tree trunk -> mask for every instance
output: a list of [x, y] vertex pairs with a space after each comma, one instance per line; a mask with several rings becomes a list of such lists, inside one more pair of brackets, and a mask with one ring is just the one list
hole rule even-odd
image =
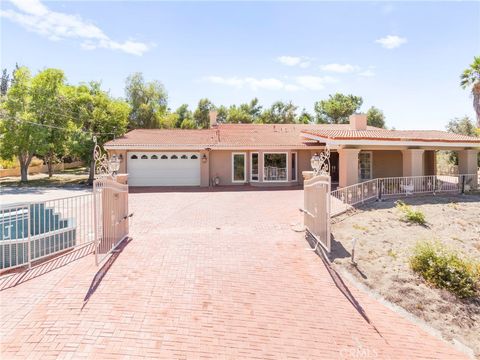
[[24, 183], [28, 181], [28, 165], [27, 167], [24, 163], [20, 163], [21, 173], [21, 182]]
[[53, 156], [49, 155], [47, 157], [47, 165], [48, 173], [48, 177], [51, 178], [53, 174], [53, 165], [52, 160]]
[[477, 121], [477, 127], [479, 127], [480, 129], [480, 83], [476, 84], [478, 85], [475, 85], [472, 91], [473, 97], [473, 106], [476, 113]]
[[28, 181], [28, 168], [32, 159], [33, 155], [28, 155], [27, 154], [26, 159], [24, 155], [19, 155], [18, 157], [20, 165], [21, 175], [21, 182], [24, 183]]
[[90, 163], [89, 175], [88, 182], [89, 185], [92, 185], [94, 180], [95, 170], [95, 161], [93, 158]]

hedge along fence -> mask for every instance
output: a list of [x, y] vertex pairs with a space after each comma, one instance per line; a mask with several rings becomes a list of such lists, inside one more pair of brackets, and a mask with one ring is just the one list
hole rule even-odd
[[[53, 165], [53, 170], [56, 171], [80, 167], [84, 165], [84, 161], [78, 161], [70, 163], [58, 163]], [[19, 176], [21, 175], [21, 168], [14, 168], [12, 169], [0, 169], [0, 178], [6, 177]], [[48, 165], [40, 165], [38, 166], [32, 166], [28, 168], [28, 174], [41, 173], [48, 173]]]

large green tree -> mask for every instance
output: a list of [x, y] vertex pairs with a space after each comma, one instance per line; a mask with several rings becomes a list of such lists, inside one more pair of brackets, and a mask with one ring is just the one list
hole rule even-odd
[[463, 116], [465, 117], [455, 118], [451, 120], [450, 120], [446, 127], [447, 131], [450, 132], [458, 134], [473, 136], [477, 136], [476, 128], [474, 122], [467, 116]]
[[259, 118], [261, 114], [262, 110], [262, 106], [259, 105], [259, 101], [256, 97], [248, 103], [243, 103], [239, 105], [231, 105], [227, 108], [226, 106], [221, 106], [217, 108], [217, 122], [222, 123], [231, 123], [235, 124], [244, 123], [251, 123], [256, 122]]
[[473, 106], [476, 113], [477, 119], [477, 127], [480, 128], [480, 56], [475, 56], [472, 64], [468, 68], [464, 70], [460, 77], [460, 84], [463, 89], [471, 88], [471, 92], [473, 97]]
[[181, 104], [183, 105], [179, 106], [175, 112], [178, 114], [178, 119], [176, 125], [177, 128], [181, 128], [184, 121], [186, 121], [186, 126], [188, 122], [193, 123], [193, 115], [188, 106], [188, 104]]
[[70, 105], [75, 123], [76, 131], [71, 135], [70, 145], [72, 153], [77, 156], [90, 165], [89, 183], [93, 182], [94, 172], [93, 154], [94, 144], [94, 136], [97, 142], [101, 147], [106, 142], [122, 135], [126, 132], [131, 108], [128, 103], [122, 100], [113, 98], [106, 92], [101, 89], [100, 83], [96, 82], [91, 82], [88, 84], [82, 84], [76, 87], [74, 86], [69, 87]]
[[210, 121], [209, 114], [210, 111], [215, 109], [215, 107], [212, 102], [208, 99], [204, 98], [199, 101], [197, 108], [193, 114], [193, 118], [195, 123], [198, 128], [209, 128]]
[[310, 113], [305, 110], [307, 109], [302, 109], [302, 110], [298, 117], [298, 123], [303, 124], [310, 124], [314, 122], [314, 118]]
[[258, 122], [268, 124], [288, 124], [297, 122], [297, 118], [296, 113], [297, 107], [291, 102], [286, 103], [281, 101], [277, 101], [269, 108], [264, 110], [259, 117]]
[[361, 97], [352, 95], [346, 95], [339, 93], [333, 95], [329, 95], [328, 99], [319, 101], [315, 103], [314, 108], [316, 115], [316, 119], [318, 123], [328, 123], [333, 124], [348, 123], [348, 117], [357, 111], [361, 107], [363, 100]]
[[44, 145], [46, 134], [45, 128], [39, 125], [39, 118], [35, 117], [31, 111], [32, 97], [31, 93], [32, 83], [32, 78], [29, 70], [25, 67], [20, 67], [14, 72], [12, 84], [7, 93], [6, 99], [2, 104], [0, 126], [0, 155], [4, 158], [8, 158], [17, 157], [20, 165], [21, 175], [21, 181], [25, 183], [28, 179], [28, 167], [34, 155], [38, 153], [39, 149]]
[[216, 107], [217, 113], [217, 122], [220, 123], [226, 123], [228, 119], [229, 112], [229, 108], [223, 105]]
[[130, 128], [158, 128], [162, 127], [162, 123], [161, 119], [167, 114], [167, 93], [163, 85], [158, 81], [145, 82], [142, 73], [137, 72], [129, 76], [126, 80], [126, 86], [125, 91], [127, 100], [131, 107], [131, 112], [129, 118], [130, 122], [129, 124]]
[[69, 128], [71, 129], [73, 124], [66, 94], [65, 76], [62, 70], [49, 68], [40, 72], [33, 78], [30, 91], [31, 97], [30, 110], [37, 123], [43, 125], [45, 136], [41, 147], [37, 150], [37, 154], [44, 159], [47, 165], [49, 178], [53, 173], [53, 167], [54, 163], [68, 153], [67, 145], [70, 134]]
[[[452, 133], [465, 135], [472, 136], [480, 136], [480, 132], [479, 134], [476, 128], [474, 121], [467, 116], [462, 116], [464, 117], [456, 118], [450, 120], [446, 127], [447, 131]], [[458, 164], [458, 156], [456, 151], [450, 151], [452, 152], [447, 152], [449, 161], [452, 164]], [[478, 157], [479, 167], [480, 165], [480, 153]]]
[[367, 112], [367, 125], [368, 125], [380, 128], [385, 128], [385, 116], [383, 112], [379, 109], [373, 106], [372, 105]]

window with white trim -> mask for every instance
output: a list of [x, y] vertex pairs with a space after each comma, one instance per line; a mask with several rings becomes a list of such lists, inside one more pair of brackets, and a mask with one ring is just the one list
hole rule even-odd
[[254, 182], [259, 181], [259, 153], [251, 153], [251, 160], [250, 164], [251, 172], [251, 178], [250, 180]]
[[283, 181], [288, 181], [288, 157], [287, 153], [264, 153], [264, 181], [270, 182]]
[[244, 153], [233, 153], [232, 156], [232, 182], [245, 182], [246, 180], [246, 154]]
[[372, 152], [365, 152], [363, 151], [359, 153], [358, 158], [358, 165], [359, 179], [360, 181], [364, 181], [372, 179]]
[[292, 152], [291, 155], [291, 169], [292, 173], [291, 177], [292, 181], [297, 181], [297, 154], [296, 152]]

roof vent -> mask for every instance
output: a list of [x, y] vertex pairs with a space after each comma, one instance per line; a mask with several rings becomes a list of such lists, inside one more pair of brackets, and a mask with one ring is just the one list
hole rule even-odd
[[365, 114], [360, 113], [356, 113], [351, 115], [350, 114], [349, 121], [350, 125], [350, 129], [355, 130], [366, 130], [367, 128], [367, 115]]

